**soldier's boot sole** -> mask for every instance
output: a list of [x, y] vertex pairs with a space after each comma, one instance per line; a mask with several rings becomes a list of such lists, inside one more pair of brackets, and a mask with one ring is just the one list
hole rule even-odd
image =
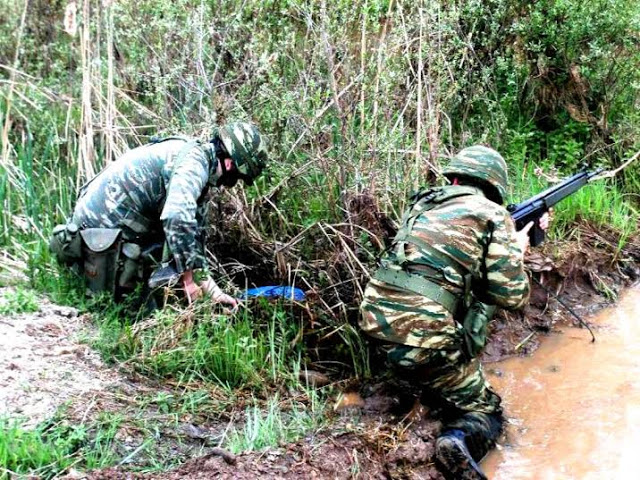
[[462, 439], [452, 436], [446, 436], [438, 438], [436, 445], [436, 458], [442, 472], [447, 480], [488, 480], [478, 465], [473, 459], [465, 443]]

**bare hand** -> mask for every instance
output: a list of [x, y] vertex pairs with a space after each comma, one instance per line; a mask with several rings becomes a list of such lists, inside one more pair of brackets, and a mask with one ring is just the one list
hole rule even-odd
[[548, 229], [550, 225], [552, 218], [553, 213], [553, 209], [548, 210], [550, 211], [544, 213], [540, 219], [539, 218], [538, 223], [541, 229], [546, 232]]
[[189, 304], [191, 304], [196, 300], [202, 296], [203, 292], [200, 286], [199, 286], [193, 281], [191, 277], [184, 276], [183, 279], [183, 288]]
[[[530, 245], [530, 241], [529, 232], [536, 222], [532, 221], [525, 225], [521, 230], [516, 233], [517, 241], [523, 253], [527, 251]], [[545, 232], [548, 230], [551, 220], [552, 210], [544, 213], [537, 222], [539, 227]]]
[[211, 297], [214, 302], [230, 306], [232, 312], [235, 312], [238, 307], [239, 303], [238, 299], [235, 298], [225, 293], [221, 293], [215, 297]]
[[231, 306], [233, 311], [237, 308], [238, 304], [238, 300], [235, 298], [223, 292], [213, 279], [210, 278], [202, 283], [202, 290], [211, 297], [214, 303], [219, 303]]

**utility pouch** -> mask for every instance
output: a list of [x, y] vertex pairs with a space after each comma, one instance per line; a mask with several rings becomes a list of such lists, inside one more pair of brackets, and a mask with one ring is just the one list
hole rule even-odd
[[140, 246], [134, 243], [124, 243], [122, 246], [122, 253], [121, 257], [122, 263], [122, 269], [118, 277], [118, 284], [120, 287], [131, 288], [135, 288], [136, 284], [141, 281], [143, 277], [141, 258], [142, 251]]
[[121, 239], [122, 233], [121, 229], [93, 228], [88, 228], [80, 232], [83, 241], [84, 275], [86, 279], [88, 289], [87, 293], [90, 295], [106, 291], [115, 294], [117, 274], [121, 251]]
[[475, 358], [482, 350], [486, 344], [487, 336], [487, 328], [489, 322], [496, 310], [496, 306], [485, 304], [476, 300], [470, 305], [462, 322], [464, 330], [464, 337], [466, 350], [469, 358]]
[[69, 266], [74, 264], [80, 261], [82, 257], [82, 246], [78, 226], [71, 222], [70, 223], [58, 225], [54, 228], [49, 243], [49, 249], [60, 263]]

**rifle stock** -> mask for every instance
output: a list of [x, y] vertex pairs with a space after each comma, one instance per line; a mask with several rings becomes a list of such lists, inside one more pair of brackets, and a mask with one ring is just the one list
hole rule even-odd
[[515, 205], [509, 205], [507, 208], [515, 222], [517, 231], [520, 230], [533, 220], [534, 224], [529, 233], [531, 246], [536, 246], [542, 243], [545, 237], [545, 232], [540, 226], [538, 221], [544, 213], [560, 201], [576, 192], [590, 181], [594, 177], [602, 173], [602, 168], [591, 172], [584, 170], [568, 178], [525, 201]]

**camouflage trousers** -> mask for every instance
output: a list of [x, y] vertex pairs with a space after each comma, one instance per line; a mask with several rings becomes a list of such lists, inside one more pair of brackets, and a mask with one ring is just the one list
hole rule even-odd
[[463, 435], [465, 443], [474, 459], [479, 462], [495, 444], [502, 430], [503, 422], [501, 399], [490, 387], [484, 376], [480, 362], [477, 358], [469, 358], [462, 348], [453, 350], [428, 349], [396, 344], [383, 344], [379, 347], [386, 353], [387, 360], [401, 377], [422, 388], [421, 402], [439, 412], [444, 425], [440, 435], [446, 435], [457, 431], [459, 435]]
[[477, 358], [468, 358], [462, 348], [449, 350], [420, 348], [406, 345], [384, 343], [380, 347], [386, 355], [387, 360], [401, 377], [409, 378], [411, 382], [423, 388], [422, 402], [427, 405], [434, 405], [442, 407], [443, 411], [458, 411], [457, 416], [466, 412], [480, 412], [488, 414], [501, 414], [501, 399], [490, 387], [484, 376], [481, 364]]

